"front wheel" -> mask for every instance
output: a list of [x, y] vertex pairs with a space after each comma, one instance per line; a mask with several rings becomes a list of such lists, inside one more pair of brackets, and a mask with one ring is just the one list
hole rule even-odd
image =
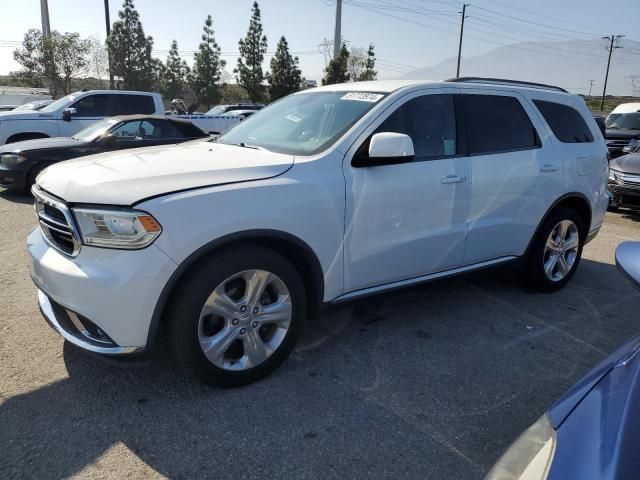
[[179, 362], [206, 383], [227, 387], [245, 385], [269, 374], [285, 360], [293, 349], [300, 335], [305, 315], [305, 295], [301, 277], [295, 268], [279, 254], [260, 246], [228, 250], [208, 258], [193, 271], [175, 294], [169, 312], [169, 317], [172, 349]]
[[531, 289], [548, 292], [557, 290], [565, 286], [573, 276], [580, 261], [585, 239], [585, 233], [581, 217], [575, 210], [568, 208], [560, 208], [550, 214], [541, 227], [532, 244], [521, 272], [525, 284]]

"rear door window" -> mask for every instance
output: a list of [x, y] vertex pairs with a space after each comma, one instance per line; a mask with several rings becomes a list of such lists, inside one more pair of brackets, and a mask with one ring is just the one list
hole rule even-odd
[[416, 160], [420, 160], [457, 155], [456, 136], [456, 119], [453, 95], [445, 94], [422, 95], [412, 99], [400, 107], [393, 113], [378, 127], [374, 133], [387, 132], [401, 133], [408, 135], [412, 138]]
[[469, 154], [487, 154], [535, 148], [539, 146], [538, 136], [526, 112], [516, 97], [497, 95], [487, 95], [463, 94], [463, 99], [467, 132], [467, 138]]
[[579, 112], [571, 107], [560, 103], [538, 100], [533, 100], [534, 103], [545, 119], [557, 139], [564, 143], [576, 143], [593, 142], [594, 138], [588, 126]]
[[115, 95], [114, 110], [115, 110], [114, 115], [146, 114], [151, 114], [155, 113], [155, 105], [152, 97], [147, 95], [127, 95], [124, 94], [120, 95]]

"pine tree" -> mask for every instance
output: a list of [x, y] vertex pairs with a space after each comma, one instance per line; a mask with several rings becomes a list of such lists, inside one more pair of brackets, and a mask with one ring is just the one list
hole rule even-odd
[[160, 90], [164, 97], [168, 99], [174, 99], [182, 96], [186, 88], [187, 80], [190, 70], [187, 64], [179, 55], [177, 41], [173, 40], [171, 46], [167, 59], [160, 76]]
[[221, 49], [215, 41], [212, 16], [208, 15], [203, 28], [202, 41], [199, 46], [199, 50], [194, 56], [194, 64], [192, 73], [190, 77], [190, 84], [199, 102], [206, 105], [208, 110], [214, 104], [218, 102], [220, 97], [220, 93], [218, 83], [221, 77], [222, 72], [226, 64], [224, 60], [220, 59]]
[[375, 66], [375, 56], [374, 45], [370, 43], [367, 53], [367, 58], [365, 64], [365, 70], [361, 75], [358, 80], [365, 81], [376, 80], [377, 76], [377, 71], [374, 70]]
[[322, 85], [327, 85], [347, 82], [351, 79], [348, 70], [349, 52], [345, 44], [343, 43], [337, 58], [331, 60], [325, 71], [325, 76], [322, 80]]
[[113, 73], [122, 79], [123, 87], [127, 89], [138, 90], [149, 90], [156, 84], [159, 67], [159, 62], [151, 57], [153, 45], [153, 40], [151, 36], [145, 36], [144, 31], [134, 4], [133, 0], [124, 0], [123, 8], [118, 14], [119, 20], [114, 23], [107, 41], [111, 56]]
[[270, 63], [271, 71], [268, 76], [270, 99], [273, 101], [290, 94], [299, 90], [302, 82], [301, 71], [298, 67], [298, 57], [292, 57], [289, 51], [288, 44], [285, 37], [282, 36], [277, 46], [275, 54]]
[[238, 59], [237, 66], [234, 71], [237, 75], [238, 83], [246, 89], [251, 100], [255, 102], [261, 99], [263, 91], [262, 81], [266, 80], [262, 69], [262, 65], [267, 48], [267, 39], [263, 32], [261, 21], [260, 10], [257, 2], [254, 2], [252, 9], [252, 15], [248, 32], [245, 38], [239, 40], [239, 46], [240, 56]]

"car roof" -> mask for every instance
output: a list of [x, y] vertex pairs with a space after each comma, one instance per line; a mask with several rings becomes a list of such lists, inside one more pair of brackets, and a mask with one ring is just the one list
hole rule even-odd
[[125, 94], [148, 95], [158, 95], [157, 93], [153, 92], [138, 91], [118, 90], [87, 90], [83, 91], [77, 91], [70, 94], [75, 95], [75, 96], [88, 93], [111, 94]]
[[638, 102], [631, 102], [627, 103], [623, 103], [615, 107], [611, 113], [634, 113], [640, 111], [640, 103]]

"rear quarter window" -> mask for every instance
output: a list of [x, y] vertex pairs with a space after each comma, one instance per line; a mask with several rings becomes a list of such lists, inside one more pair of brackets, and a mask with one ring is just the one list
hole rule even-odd
[[581, 114], [574, 108], [566, 105], [554, 102], [538, 100], [532, 100], [545, 119], [554, 134], [558, 140], [564, 143], [586, 143], [595, 141], [593, 135]]

